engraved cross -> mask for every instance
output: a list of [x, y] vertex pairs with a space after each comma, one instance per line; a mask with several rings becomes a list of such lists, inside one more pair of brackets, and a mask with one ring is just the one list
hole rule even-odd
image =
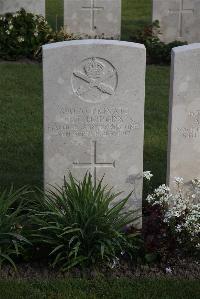
[[91, 14], [91, 30], [95, 31], [94, 30], [96, 29], [95, 22], [95, 11], [103, 11], [104, 9], [104, 7], [99, 7], [95, 6], [95, 5], [94, 1], [96, 0], [91, 0], [91, 6], [84, 6], [83, 5], [82, 10], [89, 10]]
[[170, 8], [169, 13], [174, 14], [174, 13], [178, 13], [179, 21], [179, 29], [178, 27], [179, 33], [179, 37], [182, 38], [183, 36], [183, 15], [186, 13], [193, 13], [194, 15], [194, 9], [184, 9], [184, 0], [180, 0], [180, 8], [177, 10], [171, 10]]
[[98, 163], [97, 160], [97, 142], [95, 141], [91, 141], [91, 151], [90, 156], [91, 154], [91, 158], [90, 162], [73, 162], [73, 168], [90, 168], [91, 173], [93, 178], [94, 184], [95, 186], [96, 184], [97, 172], [97, 168], [115, 168], [115, 161], [114, 161], [111, 163]]

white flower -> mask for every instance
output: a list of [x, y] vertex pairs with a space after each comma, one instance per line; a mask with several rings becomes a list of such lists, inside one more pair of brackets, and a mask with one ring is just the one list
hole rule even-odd
[[8, 30], [6, 30], [6, 34], [9, 35], [10, 35], [10, 31]]
[[169, 267], [168, 266], [165, 270], [167, 274], [172, 274], [172, 269]]
[[36, 30], [34, 33], [35, 38], [36, 37], [38, 36], [38, 32]]
[[12, 30], [13, 29], [13, 25], [10, 25], [9, 28], [9, 30]]
[[177, 225], [176, 227], [176, 231], [179, 232], [183, 231], [182, 230], [182, 226], [181, 225]]
[[18, 39], [18, 43], [19, 41], [20, 43], [24, 41], [24, 38], [20, 36], [16, 39]]
[[143, 173], [143, 177], [147, 179], [148, 180], [150, 180], [153, 176], [153, 174], [149, 171], [144, 171]]
[[179, 184], [183, 184], [184, 182], [183, 178], [179, 177], [175, 177], [174, 180], [174, 182]]
[[115, 257], [113, 260], [113, 262], [111, 266], [112, 269], [116, 267], [119, 263], [119, 258]]
[[154, 202], [155, 198], [151, 195], [148, 195], [146, 199], [148, 203], [150, 203]]

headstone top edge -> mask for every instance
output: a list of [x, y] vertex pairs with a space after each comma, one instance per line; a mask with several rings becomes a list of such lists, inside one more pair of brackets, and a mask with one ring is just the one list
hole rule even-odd
[[82, 46], [80, 45], [115, 45], [129, 47], [135, 48], [142, 49], [146, 50], [145, 46], [142, 44], [130, 42], [113, 40], [92, 39], [87, 39], [85, 40], [77, 40], [69, 41], [59, 42], [48, 44], [42, 46], [43, 50], [46, 50], [58, 48], [76, 45]]
[[175, 55], [176, 54], [189, 51], [193, 50], [200, 49], [200, 43], [192, 43], [192, 44], [181, 46], [176, 47], [172, 49], [172, 51]]

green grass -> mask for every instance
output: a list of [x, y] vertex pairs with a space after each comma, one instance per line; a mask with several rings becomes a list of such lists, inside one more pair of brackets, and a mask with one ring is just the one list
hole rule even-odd
[[63, 27], [63, 14], [64, 4], [63, 0], [46, 0], [46, 17], [49, 23], [52, 27], [55, 30], [59, 29], [62, 25]]
[[66, 299], [70, 298], [83, 299], [93, 299], [97, 298], [116, 299], [151, 299], [149, 298], [156, 299], [180, 299], [199, 298], [200, 289], [200, 285], [198, 281], [174, 280], [130, 280], [126, 279], [104, 280], [97, 280], [70, 279], [63, 281], [39, 282], [0, 281], [0, 299], [39, 299], [43, 298], [54, 299]]
[[145, 115], [145, 132], [144, 155], [144, 170], [151, 170], [155, 176], [151, 179], [154, 187], [166, 182], [167, 148], [168, 124], [168, 110], [169, 88], [170, 68], [167, 66], [147, 66], [146, 85], [146, 92]]
[[[41, 185], [43, 177], [42, 176], [43, 171], [42, 166], [42, 117], [43, 113], [42, 92], [42, 69], [40, 65], [15, 64], [3, 63], [0, 66], [0, 102], [1, 106], [0, 113], [0, 123], [1, 127], [0, 134], [0, 178], [1, 186], [8, 186], [12, 183], [17, 186], [21, 186], [25, 184], [37, 185]], [[166, 168], [167, 132], [168, 104], [169, 78], [169, 67], [147, 66], [146, 95], [145, 124], [144, 170], [153, 170], [154, 176], [153, 181], [155, 186], [165, 182]]]
[[31, 65], [2, 63], [4, 64], [0, 64], [0, 104], [1, 106], [0, 113], [0, 178], [1, 186], [8, 186], [12, 183], [17, 186], [21, 186], [28, 183], [33, 184], [40, 185], [42, 180], [42, 70], [40, 65]]
[[142, 27], [147, 24], [151, 23], [151, 1], [153, 0], [122, 0], [122, 35], [121, 39], [124, 40], [129, 40], [134, 30], [136, 30]]

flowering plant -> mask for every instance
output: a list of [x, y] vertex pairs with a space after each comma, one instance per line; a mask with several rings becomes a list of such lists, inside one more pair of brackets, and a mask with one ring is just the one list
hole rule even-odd
[[187, 189], [182, 178], [176, 177], [174, 182], [175, 184], [175, 192], [171, 192], [170, 188], [168, 186], [164, 185], [159, 186], [153, 193], [146, 198], [147, 202], [153, 207], [157, 207], [161, 210], [163, 217], [163, 221], [168, 227], [174, 237], [176, 241], [181, 247], [184, 250], [199, 252], [200, 246], [200, 179], [193, 179], [190, 185]]
[[33, 58], [37, 57], [42, 45], [48, 42], [51, 34], [52, 30], [43, 16], [35, 15], [31, 13], [27, 13], [24, 9], [22, 9], [14, 14], [8, 13], [4, 16], [0, 17], [0, 57], [4, 59], [13, 60], [23, 57]]

